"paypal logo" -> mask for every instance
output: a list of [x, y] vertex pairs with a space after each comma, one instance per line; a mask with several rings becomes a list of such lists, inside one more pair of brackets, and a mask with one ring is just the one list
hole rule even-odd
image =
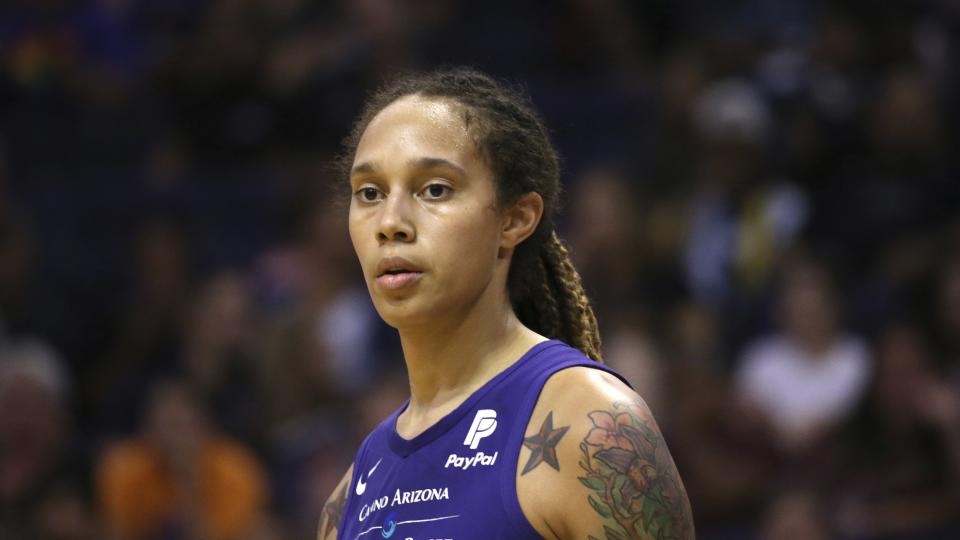
[[477, 411], [463, 444], [468, 446], [475, 451], [480, 443], [480, 440], [493, 434], [497, 426], [497, 414], [495, 410], [489, 409], [482, 409]]

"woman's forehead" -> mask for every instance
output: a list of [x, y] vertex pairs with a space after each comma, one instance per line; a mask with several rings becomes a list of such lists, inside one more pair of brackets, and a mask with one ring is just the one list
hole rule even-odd
[[387, 106], [372, 119], [360, 139], [356, 153], [354, 163], [381, 161], [394, 158], [406, 160], [423, 155], [437, 156], [453, 161], [464, 161], [473, 158], [474, 149], [459, 105], [449, 100], [422, 97], [414, 95], [401, 98]]
[[399, 118], [415, 117], [433, 123], [451, 123], [456, 124], [455, 128], [464, 129], [461, 112], [463, 107], [452, 99], [440, 97], [429, 97], [416, 94], [401, 97], [390, 103], [374, 116], [371, 125], [380, 120], [401, 117]]

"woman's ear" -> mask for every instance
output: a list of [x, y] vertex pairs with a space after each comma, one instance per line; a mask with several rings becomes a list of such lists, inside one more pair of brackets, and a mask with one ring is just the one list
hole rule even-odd
[[541, 195], [536, 192], [529, 192], [522, 196], [511, 206], [504, 210], [502, 222], [501, 237], [501, 248], [508, 249], [513, 249], [532, 234], [536, 229], [543, 215], [544, 205]]

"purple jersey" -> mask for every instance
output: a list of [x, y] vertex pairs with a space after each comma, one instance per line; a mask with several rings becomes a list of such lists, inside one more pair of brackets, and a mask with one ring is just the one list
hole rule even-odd
[[588, 366], [619, 375], [559, 341], [547, 341], [534, 346], [516, 362], [482, 386], [453, 411], [412, 440], [403, 439], [395, 432], [396, 421], [406, 404], [381, 423], [365, 440], [359, 449], [337, 538], [347, 540], [393, 538], [404, 540], [450, 539], [455, 540], [507, 538], [512, 539], [541, 538], [522, 513], [516, 490], [516, 467], [525, 429], [544, 383], [557, 371], [574, 366]]

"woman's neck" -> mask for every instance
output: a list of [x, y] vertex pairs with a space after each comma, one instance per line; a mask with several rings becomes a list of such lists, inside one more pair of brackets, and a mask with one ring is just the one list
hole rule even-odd
[[400, 338], [407, 367], [411, 393], [410, 403], [404, 414], [408, 424], [428, 426], [461, 403], [466, 397], [515, 361], [534, 345], [547, 339], [522, 325], [508, 303], [497, 309], [472, 309], [461, 318], [448, 318], [425, 327], [400, 329]]

